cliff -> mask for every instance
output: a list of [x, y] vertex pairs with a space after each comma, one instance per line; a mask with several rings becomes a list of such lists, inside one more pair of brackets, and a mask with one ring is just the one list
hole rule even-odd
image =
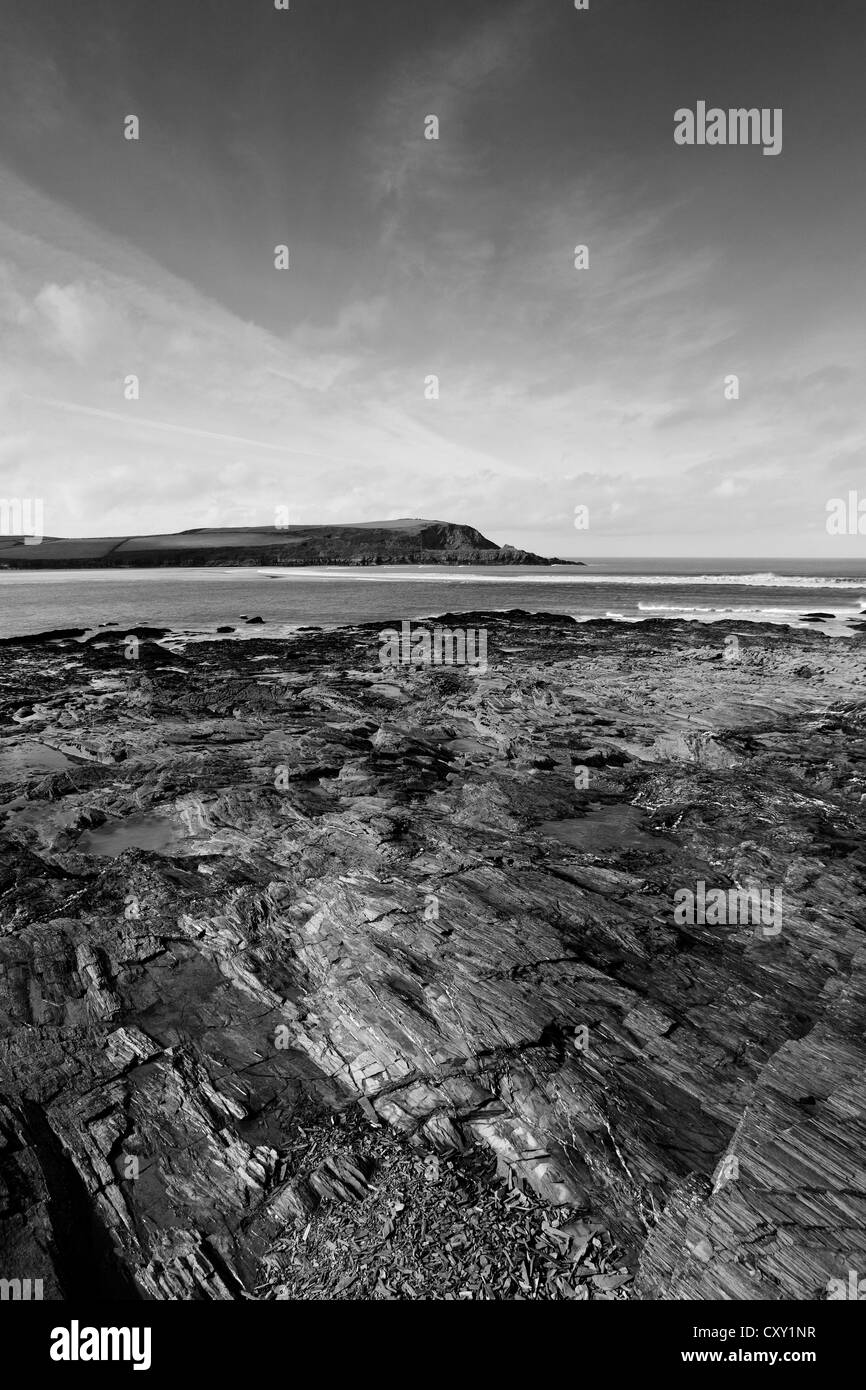
[[198, 528], [167, 535], [88, 538], [45, 537], [37, 544], [25, 544], [22, 536], [0, 537], [0, 567], [30, 569], [174, 566], [275, 566], [410, 564], [439, 564], [548, 565], [562, 562], [509, 546], [500, 547], [471, 526], [413, 518], [389, 521], [315, 526]]

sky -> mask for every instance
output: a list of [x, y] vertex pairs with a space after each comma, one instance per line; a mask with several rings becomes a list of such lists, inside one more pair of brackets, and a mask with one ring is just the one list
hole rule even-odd
[[[498, 542], [564, 556], [866, 556], [866, 537], [827, 534], [827, 501], [866, 488], [866, 366], [864, 6], [840, 0], [591, 0], [586, 11], [567, 0], [291, 0], [288, 12], [264, 0], [0, 0], [0, 494], [43, 499], [47, 535], [116, 535], [274, 522], [277, 507], [302, 524], [416, 516], [470, 523]], [[674, 112], [697, 105], [783, 109], [783, 150], [772, 158], [756, 146], [677, 146]], [[138, 116], [139, 140], [124, 139], [126, 116]], [[289, 247], [289, 269], [275, 268], [278, 245]], [[424, 138], [428, 116], [439, 118], [438, 140]], [[588, 267], [575, 268], [575, 246], [588, 246]], [[575, 529], [575, 507], [588, 508], [588, 529]], [[726, 399], [726, 379], [736, 375], [740, 397]], [[124, 396], [130, 375], [138, 378], [139, 399]]]

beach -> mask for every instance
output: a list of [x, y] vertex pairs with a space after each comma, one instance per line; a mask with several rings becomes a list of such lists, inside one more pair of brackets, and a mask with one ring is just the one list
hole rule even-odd
[[[61, 1297], [85, 1246], [88, 1278], [114, 1298], [395, 1297], [810, 1299], [825, 1297], [840, 1251], [863, 1268], [866, 1195], [855, 1161], [864, 1139], [864, 843], [866, 760], [863, 624], [845, 640], [770, 622], [576, 621], [565, 613], [475, 610], [437, 612], [433, 624], [485, 634], [484, 667], [383, 659], [380, 621], [274, 635], [238, 619], [245, 640], [190, 640], [167, 628], [108, 628], [2, 642], [0, 778], [5, 792], [0, 847], [1, 1126], [16, 1175], [16, 1203], [0, 1219], [15, 1266]], [[509, 1259], [518, 1234], [528, 1261]], [[712, 893], [734, 908], [710, 913]]]

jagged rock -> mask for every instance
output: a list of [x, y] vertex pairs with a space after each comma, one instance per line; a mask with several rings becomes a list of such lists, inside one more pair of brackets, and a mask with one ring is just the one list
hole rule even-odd
[[329, 1156], [309, 1177], [308, 1182], [311, 1189], [321, 1200], [351, 1201], [362, 1199], [367, 1193], [367, 1182], [364, 1172], [353, 1158], [346, 1156], [337, 1157]]
[[[834, 642], [819, 633], [743, 624], [740, 663], [721, 660], [724, 632], [670, 622], [633, 627], [520, 613], [443, 615], [441, 623], [487, 629], [487, 673], [380, 668], [377, 624], [267, 641], [193, 643], [171, 659], [147, 641], [131, 674], [119, 632], [82, 645], [74, 632], [4, 644], [0, 735], [23, 756], [34, 740], [80, 753], [74, 769], [8, 786], [0, 843], [0, 1229], [17, 1277], [43, 1277], [55, 1292], [72, 1288], [75, 1246], [88, 1234], [87, 1278], [109, 1295], [229, 1300], [256, 1293], [288, 1241], [302, 1259], [305, 1233], [342, 1202], [368, 1208], [375, 1185], [354, 1149], [331, 1150], [306, 1117], [355, 1109], [409, 1145], [458, 1163], [482, 1140], [506, 1174], [550, 1210], [604, 1231], [620, 1254], [570, 1282], [552, 1272], [549, 1297], [622, 1297], [631, 1283], [638, 1298], [813, 1298], [866, 1263], [864, 1138], [866, 712], [862, 632]], [[780, 933], [674, 920], [674, 892], [701, 881], [735, 892], [751, 882], [775, 887], [785, 903]], [[516, 1271], [512, 1288], [540, 1297], [534, 1274]]]

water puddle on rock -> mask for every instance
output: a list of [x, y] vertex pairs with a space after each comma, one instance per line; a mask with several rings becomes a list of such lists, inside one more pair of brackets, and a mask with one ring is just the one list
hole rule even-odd
[[583, 817], [545, 822], [538, 827], [540, 832], [575, 849], [591, 853], [606, 853], [614, 850], [643, 849], [658, 849], [667, 842], [662, 836], [651, 834], [641, 829], [646, 813], [639, 808], [628, 804], [617, 804], [589, 810]]
[[5, 782], [16, 780], [23, 775], [61, 771], [73, 765], [70, 759], [63, 753], [47, 745], [35, 744], [18, 744], [14, 746], [0, 749], [0, 781]]
[[127, 849], [134, 848], [165, 854], [175, 850], [188, 839], [182, 829], [165, 817], [143, 813], [120, 820], [107, 821], [102, 825], [88, 829], [80, 835], [74, 846], [76, 851], [90, 855], [113, 857], [120, 855]]
[[442, 747], [453, 754], [469, 754], [487, 758], [490, 756], [491, 748], [489, 743], [485, 743], [479, 739], [471, 737], [456, 737], [443, 743]]

